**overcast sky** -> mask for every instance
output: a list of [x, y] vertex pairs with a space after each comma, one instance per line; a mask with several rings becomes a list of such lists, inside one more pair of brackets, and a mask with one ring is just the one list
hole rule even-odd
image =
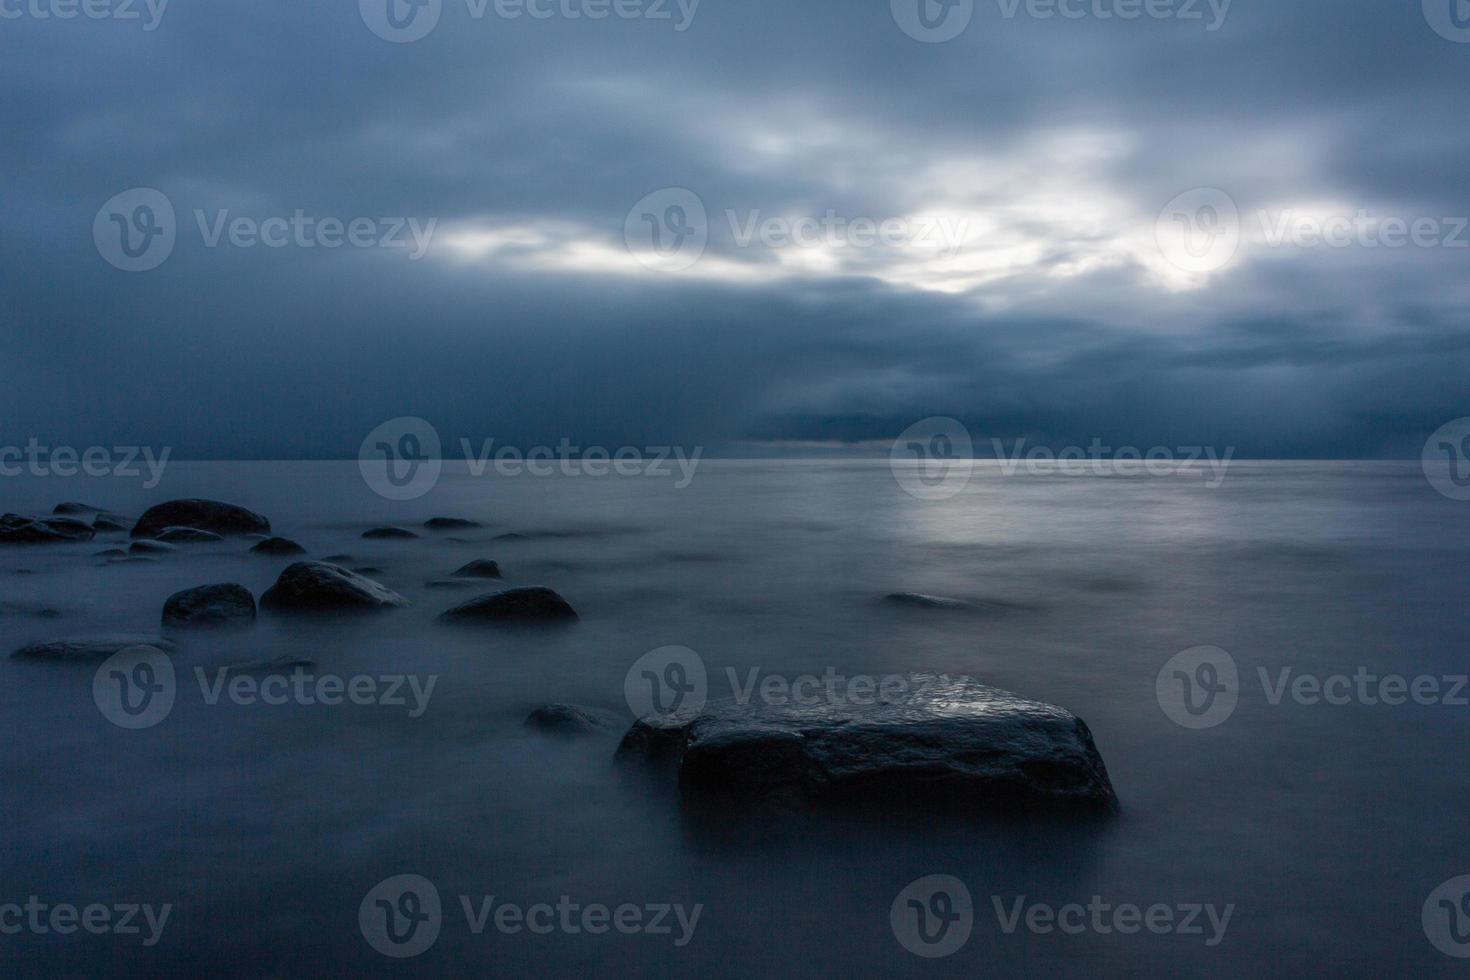
[[[925, 416], [955, 416], [979, 436], [1067, 444], [1236, 446], [1239, 455], [1326, 456], [1416, 455], [1430, 431], [1470, 410], [1470, 200], [1470, 11], [1432, 0], [1177, 0], [1173, 16], [1119, 19], [1129, 0], [1071, 0], [1079, 17], [1038, 17], [1006, 0], [928, 7], [930, 31], [905, 0], [643, 0], [644, 16], [591, 19], [599, 0], [542, 0], [550, 17], [476, 15], [477, 0], [446, 0], [388, 21], [381, 0], [174, 0], [162, 12], [131, 0], [140, 20], [38, 17], [54, 0], [0, 0], [0, 181], [5, 384], [0, 387], [0, 444], [170, 445], [178, 457], [352, 456], [369, 430], [393, 416], [424, 416], [445, 436], [514, 444], [691, 444], [888, 440]], [[163, 261], [143, 272], [119, 250], [122, 233]], [[175, 212], [172, 222], [149, 199], [116, 195], [154, 188]]]

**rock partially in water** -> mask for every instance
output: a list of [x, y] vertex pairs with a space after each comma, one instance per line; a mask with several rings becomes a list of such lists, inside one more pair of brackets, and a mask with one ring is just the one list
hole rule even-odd
[[119, 515], [108, 513], [96, 515], [93, 524], [94, 530], [100, 533], [106, 533], [127, 532], [131, 530], [135, 522]]
[[151, 508], [141, 516], [131, 531], [134, 538], [151, 538], [167, 528], [187, 527], [227, 536], [257, 533], [269, 534], [271, 530], [270, 522], [261, 515], [232, 504], [200, 499], [185, 499], [167, 502]]
[[402, 540], [417, 539], [419, 535], [405, 528], [392, 526], [387, 526], [371, 529], [362, 533], [362, 538], [369, 540]]
[[626, 721], [613, 712], [564, 703], [554, 703], [537, 707], [526, 719], [523, 726], [545, 734], [566, 737], [584, 736], [617, 730]]
[[249, 549], [251, 553], [260, 555], [286, 557], [306, 554], [306, 549], [292, 540], [280, 537], [270, 537], [256, 544]]
[[261, 598], [260, 607], [279, 612], [355, 612], [385, 610], [406, 605], [406, 599], [379, 583], [334, 564], [307, 561], [293, 564], [283, 571], [275, 584]]
[[443, 622], [459, 624], [491, 623], [496, 624], [544, 624], [567, 623], [578, 619], [577, 613], [565, 599], [553, 590], [543, 587], [531, 587], [505, 591], [479, 597], [447, 611], [438, 617]]
[[130, 555], [159, 555], [171, 553], [178, 550], [176, 545], [153, 540], [140, 540], [130, 543], [129, 550]]
[[477, 560], [464, 565], [453, 573], [453, 577], [471, 579], [500, 579], [502, 574], [497, 562], [488, 560]]
[[782, 809], [942, 809], [968, 813], [1106, 813], [1117, 809], [1116, 795], [1087, 725], [1068, 711], [963, 679], [911, 674], [900, 688], [894, 684], [810, 706], [716, 704], [698, 715], [651, 716], [635, 722], [618, 749], [618, 758], [673, 766], [682, 797], [692, 805], [728, 813], [746, 805]]
[[159, 532], [156, 537], [156, 541], [172, 544], [191, 544], [212, 543], [222, 541], [223, 537], [219, 534], [212, 532], [189, 527], [169, 527]]
[[963, 600], [917, 593], [895, 593], [885, 596], [884, 601], [893, 604], [914, 608], [937, 609], [956, 611], [972, 611], [976, 609], [975, 605]]
[[129, 555], [128, 551], [118, 548], [112, 548], [96, 553], [94, 557], [109, 561], [126, 559]]
[[425, 521], [424, 526], [429, 529], [439, 531], [480, 529], [483, 525], [476, 521], [459, 518], [436, 517]]
[[176, 644], [157, 636], [137, 634], [118, 634], [114, 635], [93, 635], [70, 637], [27, 645], [15, 651], [11, 656], [21, 659], [73, 662], [101, 662], [123, 650], [136, 646], [151, 646], [168, 653], [177, 650]]
[[101, 513], [103, 509], [89, 504], [74, 502], [64, 502], [57, 505], [53, 510], [53, 515], [66, 516], [86, 516]]
[[217, 584], [202, 586], [175, 593], [166, 601], [162, 615], [163, 626], [171, 628], [219, 627], [248, 627], [256, 621], [256, 603], [251, 592], [239, 584]]
[[39, 520], [15, 514], [0, 515], [0, 545], [53, 544], [92, 540], [96, 533], [89, 524], [72, 518], [60, 517]]

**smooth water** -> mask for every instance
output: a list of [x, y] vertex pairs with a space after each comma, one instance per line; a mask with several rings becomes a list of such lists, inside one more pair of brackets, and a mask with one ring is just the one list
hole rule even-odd
[[[173, 904], [159, 943], [111, 935], [0, 935], [6, 976], [330, 976], [396, 975], [679, 976], [1454, 976], [1466, 967], [1434, 949], [1421, 926], [1421, 907], [1439, 883], [1470, 871], [1470, 779], [1461, 754], [1470, 739], [1470, 706], [1269, 703], [1256, 671], [1453, 676], [1470, 672], [1466, 633], [1470, 507], [1438, 496], [1414, 464], [1236, 463], [1217, 489], [1204, 471], [1165, 477], [1029, 475], [982, 463], [964, 495], [941, 502], [906, 495], [882, 461], [707, 462], [684, 490], [672, 478], [476, 477], [452, 468], [429, 497], [399, 505], [373, 495], [353, 464], [174, 464], [154, 491], [120, 479], [7, 479], [2, 509], [40, 513], [73, 498], [136, 516], [149, 504], [187, 495], [229, 500], [257, 510], [318, 557], [346, 551], [414, 603], [398, 613], [318, 624], [263, 618], [251, 633], [188, 640], [175, 657], [180, 685], [173, 712], [155, 728], [128, 732], [106, 721], [93, 702], [93, 666], [0, 660], [1, 902]], [[1071, 709], [1090, 724], [1124, 806], [1107, 824], [853, 821], [752, 822], [717, 833], [681, 818], [677, 798], [612, 766], [618, 734], [567, 743], [526, 732], [521, 721], [536, 704], [565, 700], [622, 711], [627, 670], [645, 652], [671, 643], [695, 649], [709, 667], [714, 695], [728, 694], [727, 675], [956, 673]], [[199, 583], [238, 581], [260, 595], [288, 561], [246, 554], [247, 541], [191, 547], [156, 564], [104, 565], [91, 557], [111, 542], [0, 551], [0, 647], [72, 633], [155, 631], [164, 598]], [[288, 656], [311, 658], [320, 674], [437, 677], [429, 708], [416, 719], [405, 706], [206, 704], [192, 669]], [[704, 904], [691, 941], [673, 935], [471, 933], [459, 895], [516, 903]], [[473, 594], [424, 587], [478, 557], [498, 559], [510, 585], [545, 584], [568, 596], [583, 619], [554, 633], [444, 630], [434, 615]], [[1088, 902], [1235, 906], [1222, 942], [1204, 935], [1005, 932], [992, 904]], [[433, 880], [446, 906], [438, 941], [417, 959], [388, 960], [358, 931], [358, 903], [382, 879], [408, 872]], [[1174, 724], [1156, 701], [1155, 678], [1172, 655], [1200, 644], [1225, 648], [1241, 668], [1240, 705], [1224, 725], [1196, 732]], [[913, 880], [933, 873], [959, 877], [974, 895], [974, 933], [946, 959], [916, 958], [889, 927], [890, 903]], [[479, 519], [488, 528], [398, 543], [359, 539], [375, 523], [415, 525], [434, 514]], [[902, 590], [993, 602], [981, 616], [899, 608], [879, 600]]]

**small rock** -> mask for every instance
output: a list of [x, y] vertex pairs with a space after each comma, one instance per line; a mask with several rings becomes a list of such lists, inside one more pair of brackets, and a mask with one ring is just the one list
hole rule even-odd
[[223, 537], [216, 533], [188, 527], [171, 527], [163, 530], [158, 533], [155, 540], [171, 544], [189, 544], [210, 543], [222, 541]]
[[241, 535], [255, 533], [269, 534], [271, 530], [269, 521], [261, 515], [231, 504], [199, 499], [186, 499], [172, 501], [152, 507], [142, 515], [132, 530], [133, 538], [150, 538], [169, 527], [188, 527], [223, 535]]
[[249, 590], [237, 584], [219, 584], [203, 586], [179, 592], [171, 596], [165, 604], [162, 615], [162, 622], [165, 627], [212, 627], [227, 626], [240, 627], [252, 625], [257, 617], [255, 599]]
[[141, 540], [130, 543], [129, 552], [133, 555], [158, 555], [170, 553], [178, 550], [176, 545], [152, 540]]
[[455, 578], [485, 579], [500, 579], [502, 574], [497, 562], [488, 560], [477, 560], [464, 565], [452, 574]]
[[524, 726], [547, 734], [567, 737], [589, 735], [615, 730], [627, 722], [612, 712], [563, 703], [553, 703], [536, 708], [525, 720]]
[[361, 537], [368, 540], [398, 540], [415, 539], [419, 537], [416, 533], [402, 527], [378, 527], [364, 532]]
[[93, 521], [93, 530], [102, 533], [128, 532], [134, 526], [134, 522], [124, 517], [112, 514], [100, 514]]
[[479, 597], [445, 612], [438, 617], [442, 622], [457, 623], [498, 623], [519, 624], [558, 623], [578, 620], [578, 615], [564, 598], [550, 588], [532, 587], [510, 590]]
[[917, 608], [941, 609], [958, 611], [973, 609], [973, 605], [962, 600], [916, 593], [896, 593], [885, 596], [885, 601], [894, 604]]
[[112, 560], [127, 559], [129, 552], [119, 548], [112, 548], [96, 553], [93, 557], [106, 560]]
[[471, 520], [456, 518], [436, 517], [425, 521], [424, 527], [433, 530], [464, 530], [477, 529], [484, 526], [479, 523]]
[[279, 537], [271, 537], [259, 542], [250, 549], [250, 553], [271, 556], [296, 556], [305, 554], [307, 550], [294, 541]]
[[377, 582], [336, 565], [322, 562], [297, 562], [283, 571], [275, 584], [261, 598], [261, 608], [284, 612], [322, 612], [382, 610], [407, 605], [405, 599]]
[[102, 512], [102, 508], [97, 507], [82, 503], [72, 502], [64, 502], [56, 506], [53, 510], [52, 514], [66, 516], [89, 515]]
[[72, 637], [27, 645], [15, 651], [11, 656], [21, 659], [78, 662], [87, 661], [102, 661], [125, 649], [136, 646], [151, 646], [168, 653], [177, 649], [176, 645], [158, 636], [120, 634], [116, 635], [96, 635]]

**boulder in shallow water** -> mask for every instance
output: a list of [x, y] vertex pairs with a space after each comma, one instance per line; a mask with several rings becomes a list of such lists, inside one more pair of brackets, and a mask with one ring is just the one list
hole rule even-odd
[[615, 731], [626, 721], [613, 712], [564, 703], [553, 703], [537, 707], [526, 719], [523, 726], [546, 734], [565, 737], [582, 736]]
[[884, 596], [884, 601], [891, 604], [905, 606], [912, 608], [938, 609], [956, 611], [963, 611], [976, 609], [974, 605], [963, 600], [917, 593], [895, 593]]
[[370, 529], [361, 535], [363, 539], [372, 540], [404, 540], [415, 539], [419, 537], [416, 533], [405, 528], [388, 526]]
[[131, 543], [128, 550], [131, 555], [160, 555], [178, 551], [177, 546], [169, 543], [152, 540], [139, 540]]
[[188, 527], [169, 527], [159, 532], [154, 540], [170, 544], [191, 544], [212, 543], [222, 541], [223, 537], [216, 533]]
[[101, 662], [123, 650], [136, 646], [151, 646], [168, 653], [177, 649], [176, 645], [158, 636], [146, 635], [119, 634], [115, 635], [94, 635], [71, 637], [44, 642], [30, 644], [15, 651], [11, 656], [21, 659], [73, 662]]
[[105, 513], [97, 515], [94, 519], [93, 524], [94, 530], [101, 533], [129, 532], [135, 523], [129, 519], [115, 514]]
[[261, 598], [261, 608], [281, 612], [354, 612], [384, 610], [407, 605], [406, 599], [379, 583], [334, 564], [307, 561], [293, 564], [283, 571], [275, 584]]
[[53, 510], [53, 515], [66, 516], [86, 516], [101, 513], [103, 509], [88, 504], [75, 502], [64, 502], [57, 505]]
[[256, 620], [256, 603], [251, 592], [239, 584], [218, 584], [198, 587], [176, 593], [167, 600], [163, 609], [162, 622], [165, 627], [176, 628], [211, 627], [248, 627]]
[[577, 613], [565, 599], [553, 590], [545, 587], [531, 587], [509, 590], [479, 597], [447, 611], [438, 617], [443, 622], [459, 624], [546, 624], [567, 623], [578, 619]]
[[184, 499], [167, 502], [151, 508], [141, 516], [131, 531], [134, 538], [150, 538], [170, 527], [187, 527], [227, 536], [257, 533], [270, 534], [271, 525], [265, 517], [236, 505], [201, 499]]
[[453, 577], [457, 578], [478, 579], [500, 579], [502, 574], [497, 562], [488, 560], [477, 560], [464, 565], [453, 573]]
[[120, 548], [112, 548], [96, 553], [93, 557], [106, 560], [117, 560], [126, 559], [130, 553]]
[[271, 537], [259, 542], [250, 548], [251, 553], [260, 555], [286, 557], [306, 554], [306, 549], [294, 541], [280, 537]]
[[0, 515], [0, 545], [53, 544], [91, 540], [95, 535], [93, 528], [84, 522], [64, 517], [39, 520], [15, 514]]
[[424, 522], [424, 526], [429, 529], [438, 531], [457, 530], [468, 530], [481, 528], [483, 525], [475, 521], [461, 518], [434, 517]]
[[681, 795], [688, 803], [725, 813], [740, 807], [951, 810], [965, 813], [1112, 812], [1118, 800], [1087, 725], [1068, 711], [963, 679], [912, 674], [895, 684], [811, 706], [717, 704], [696, 715], [650, 716], [635, 723], [619, 747], [618, 758], [673, 766]]

